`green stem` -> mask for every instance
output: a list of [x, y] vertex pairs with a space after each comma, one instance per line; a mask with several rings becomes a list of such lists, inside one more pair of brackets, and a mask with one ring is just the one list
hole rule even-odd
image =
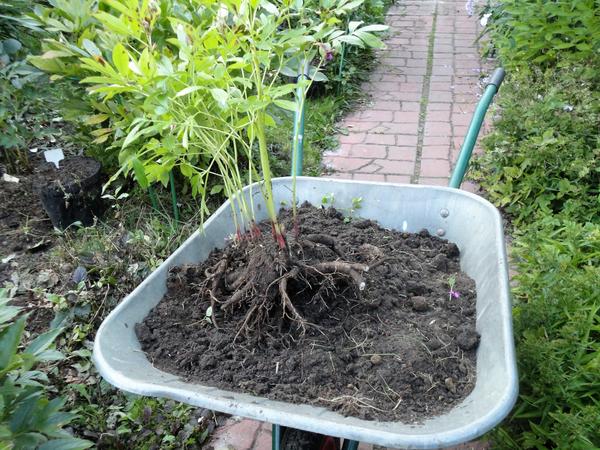
[[169, 174], [170, 181], [171, 197], [174, 216], [176, 225], [178, 224], [179, 220], [179, 212], [177, 204], [177, 197], [175, 188], [175, 184], [174, 177], [172, 169]]
[[148, 193], [150, 198], [153, 209], [158, 210], [158, 204], [157, 200], [156, 193], [153, 186], [151, 185], [149, 185], [148, 189]]

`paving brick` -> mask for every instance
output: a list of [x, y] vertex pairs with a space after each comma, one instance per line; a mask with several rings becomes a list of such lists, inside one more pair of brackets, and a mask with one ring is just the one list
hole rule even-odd
[[415, 123], [415, 124], [419, 122], [419, 115], [420, 117], [419, 111], [396, 111], [393, 116], [393, 120], [398, 123]]
[[347, 135], [341, 135], [339, 136], [339, 140], [341, 144], [347, 144], [362, 143], [365, 139], [366, 134], [364, 133], [350, 133]]
[[425, 125], [425, 137], [432, 136], [452, 136], [452, 131], [450, 123], [446, 122], [437, 122], [427, 121]]
[[206, 445], [211, 446], [216, 450], [247, 450], [251, 449], [257, 435], [262, 424], [260, 422], [248, 419], [242, 419], [230, 418], [216, 430], [219, 430], [214, 434]]
[[374, 163], [382, 168], [377, 173], [394, 174], [409, 175], [413, 174], [414, 170], [414, 161], [397, 161], [385, 159], [379, 159], [374, 161]]
[[416, 146], [418, 141], [418, 136], [408, 135], [397, 135], [396, 138], [396, 144], [399, 146], [405, 147], [409, 147]]
[[354, 173], [353, 179], [355, 180], [370, 181], [381, 181], [381, 182], [385, 181], [385, 175], [381, 174], [373, 173]]
[[423, 146], [421, 154], [421, 158], [426, 159], [447, 159], [450, 152], [448, 145], [444, 146], [435, 146]]
[[369, 131], [377, 127], [381, 123], [378, 121], [372, 121], [352, 120], [352, 121], [348, 120], [344, 122], [345, 126], [354, 133], [365, 132]]
[[[392, 183], [396, 183], [409, 184], [411, 181], [411, 176], [407, 175], [386, 175], [386, 181]], [[359, 448], [360, 450], [360, 445]]]
[[415, 146], [387, 146], [387, 159], [392, 160], [416, 161], [416, 153], [417, 149], [415, 144]]
[[393, 120], [394, 115], [393, 111], [385, 110], [368, 109], [359, 113], [360, 120], [381, 122], [382, 121], [389, 121]]
[[448, 186], [449, 178], [449, 177], [438, 178], [424, 177], [420, 177], [419, 180], [419, 184], [425, 185], [442, 186]]
[[402, 101], [401, 104], [401, 111], [420, 111], [421, 106], [421, 102], [412, 101], [414, 102], [406, 101]]
[[365, 144], [391, 145], [396, 145], [396, 139], [395, 135], [389, 134], [379, 134], [369, 133], [365, 139]]
[[375, 159], [376, 158], [385, 158], [387, 154], [387, 148], [385, 145], [365, 144], [356, 144], [351, 147], [350, 156], [354, 157]]
[[420, 176], [423, 177], [447, 177], [450, 172], [450, 165], [448, 160], [438, 159], [421, 159]]
[[330, 156], [323, 159], [323, 162], [326, 167], [329, 167], [338, 171], [354, 171], [359, 169], [369, 164], [372, 160], [360, 158], [344, 157], [334, 157]]
[[375, 133], [390, 134], [402, 134], [417, 135], [418, 128], [416, 123], [408, 123], [386, 122], [382, 122], [381, 124], [371, 130]]

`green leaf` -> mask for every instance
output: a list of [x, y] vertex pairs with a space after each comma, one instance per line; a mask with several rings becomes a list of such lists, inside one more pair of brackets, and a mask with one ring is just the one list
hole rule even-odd
[[25, 315], [0, 332], [0, 370], [4, 370], [9, 364], [15, 354], [24, 329], [26, 319]]
[[297, 104], [293, 101], [277, 99], [278, 100], [274, 100], [274, 103], [278, 106], [286, 110], [294, 112], [297, 110]]
[[10, 39], [7, 39], [2, 42], [2, 46], [4, 50], [4, 52], [10, 55], [16, 54], [22, 47], [22, 43], [17, 40], [12, 38], [8, 38]]
[[144, 167], [141, 161], [137, 157], [133, 157], [131, 161], [132, 166], [135, 174], [136, 179], [142, 188], [147, 189], [149, 184], [147, 179], [145, 173]]
[[228, 93], [222, 89], [218, 88], [214, 88], [210, 90], [213, 97], [219, 104], [223, 109], [227, 106], [227, 102], [229, 97]]
[[87, 39], [84, 39], [82, 44], [86, 51], [92, 56], [102, 56], [101, 52], [98, 48], [95, 43]]
[[62, 439], [56, 439], [50, 440], [39, 446], [37, 450], [81, 450], [89, 448], [94, 444], [92, 442], [80, 439], [74, 438], [64, 438]]
[[385, 25], [378, 24], [374, 24], [372, 25], [367, 25], [363, 27], [360, 28], [361, 31], [370, 32], [381, 32], [389, 30], [389, 26]]
[[48, 348], [52, 344], [56, 338], [63, 330], [62, 328], [56, 328], [48, 331], [42, 334], [37, 337], [30, 343], [25, 352], [30, 354], [37, 355]]
[[203, 86], [188, 86], [180, 91], [174, 96], [177, 97], [181, 97], [189, 94], [198, 90], [203, 89]]
[[110, 117], [108, 114], [98, 114], [90, 116], [84, 121], [85, 124], [90, 125], [95, 125], [100, 123], [104, 121]]
[[118, 72], [122, 75], [127, 75], [129, 72], [129, 59], [130, 61], [129, 55], [127, 51], [121, 43], [117, 43], [114, 47], [112, 53], [112, 60]]
[[4, 324], [4, 323], [8, 322], [16, 316], [18, 315], [21, 310], [21, 308], [14, 306], [2, 306], [2, 308], [0, 308], [0, 324]]

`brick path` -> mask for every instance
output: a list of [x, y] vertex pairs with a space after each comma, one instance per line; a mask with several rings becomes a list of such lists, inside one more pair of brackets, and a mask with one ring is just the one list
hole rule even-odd
[[[479, 81], [482, 68], [475, 40], [479, 31], [478, 19], [466, 15], [465, 0], [412, 0], [392, 7], [388, 15], [388, 23], [391, 28], [391, 36], [386, 42], [388, 48], [380, 52], [378, 65], [364, 89], [371, 95], [371, 102], [366, 108], [348, 115], [339, 126], [348, 132], [339, 136], [340, 146], [338, 150], [325, 155], [324, 164], [335, 172], [330, 176], [351, 179], [441, 185], [447, 185], [451, 168], [458, 154], [481, 91]], [[467, 183], [464, 188], [472, 189]]]
[[[440, 185], [447, 185], [452, 165], [456, 158], [481, 91], [479, 82], [482, 67], [475, 41], [479, 31], [477, 18], [468, 16], [465, 10], [465, 0], [401, 0], [388, 12], [388, 23], [391, 28], [390, 38], [386, 41], [388, 48], [380, 52], [378, 65], [364, 89], [370, 93], [371, 101], [368, 106], [347, 116], [339, 126], [348, 131], [340, 136], [340, 149], [324, 155], [324, 164], [334, 171], [330, 176], [350, 179]], [[233, 419], [218, 428], [207, 445], [215, 450], [269, 450], [271, 445], [271, 425], [249, 420]], [[481, 450], [489, 448], [485, 442], [475, 442], [453, 448], [457, 450]], [[374, 446], [361, 444], [359, 450], [371, 450]], [[462, 187], [471, 190], [474, 186], [464, 183]]]

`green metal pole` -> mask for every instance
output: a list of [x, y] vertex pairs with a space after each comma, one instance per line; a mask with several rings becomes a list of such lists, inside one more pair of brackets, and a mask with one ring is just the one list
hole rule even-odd
[[358, 441], [350, 440], [345, 439], [342, 446], [342, 450], [357, 450], [359, 445], [359, 443]]
[[172, 203], [174, 216], [176, 224], [179, 222], [179, 212], [177, 204], [177, 199], [175, 187], [175, 184], [173, 172], [171, 170], [169, 175], [170, 181], [171, 197]]
[[477, 106], [470, 124], [455, 167], [448, 186], [459, 189], [468, 168], [469, 163], [479, 132], [487, 111], [505, 76], [505, 71], [501, 68], [496, 69], [489, 82], [480, 101]]
[[280, 425], [274, 424], [272, 426], [272, 450], [280, 450], [281, 444], [282, 431], [282, 427]]
[[[306, 93], [303, 86], [298, 86], [295, 93], [296, 97], [297, 107], [294, 118], [294, 125], [292, 145], [292, 163], [291, 176], [302, 176], [303, 166], [303, 148], [305, 119], [305, 97]], [[307, 66], [308, 64], [305, 60], [301, 65], [298, 77], [298, 81], [301, 81], [306, 78]]]

